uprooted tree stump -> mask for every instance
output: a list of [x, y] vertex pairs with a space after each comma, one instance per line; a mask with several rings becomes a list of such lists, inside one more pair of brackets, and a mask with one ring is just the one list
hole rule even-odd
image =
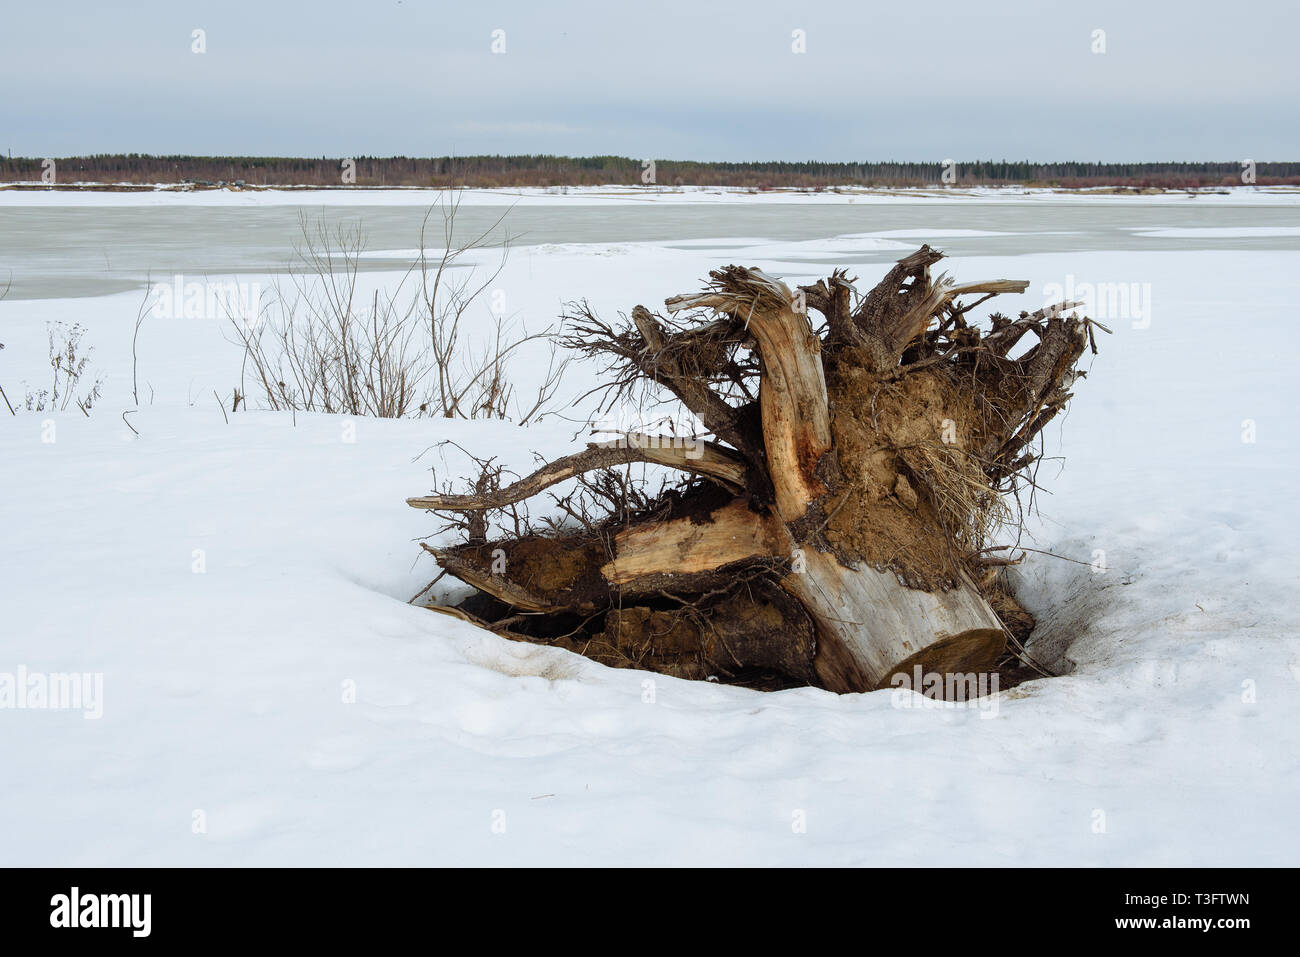
[[[971, 673], [991, 670], [1005, 651], [1008, 631], [1032, 622], [1000, 586], [989, 539], [1032, 485], [1043, 429], [1069, 401], [1083, 351], [1096, 351], [1092, 320], [1065, 314], [1081, 304], [1068, 302], [1013, 318], [994, 313], [986, 330], [967, 322], [968, 311], [997, 294], [1025, 292], [1028, 282], [1005, 280], [958, 285], [929, 271], [943, 254], [925, 246], [898, 262], [872, 291], [861, 297], [843, 270], [796, 291], [756, 269], [732, 266], [712, 272], [704, 292], [667, 299], [667, 319], [638, 305], [620, 327], [604, 323], [583, 303], [570, 307], [565, 345], [604, 362], [605, 410], [646, 386], [686, 406], [711, 438], [623, 434], [547, 464], [510, 485], [488, 460], [468, 491], [411, 498], [408, 505], [435, 511], [465, 533], [462, 545], [430, 549], [443, 570], [478, 590], [456, 608], [435, 608], [511, 637], [563, 647], [605, 663], [695, 678], [819, 685], [841, 693], [876, 689], [899, 673]], [[553, 499], [572, 520], [540, 531], [519, 519], [519, 504], [566, 480], [576, 480], [577, 492]], [[676, 484], [652, 495], [617, 468], [645, 462], [683, 473]], [[489, 514], [514, 519], [514, 533], [492, 538]], [[825, 319], [814, 329], [809, 308]]]

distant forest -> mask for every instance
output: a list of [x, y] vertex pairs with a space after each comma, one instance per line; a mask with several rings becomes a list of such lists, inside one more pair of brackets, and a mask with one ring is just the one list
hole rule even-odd
[[[824, 189], [846, 186], [896, 187], [1008, 185], [1074, 188], [1103, 186], [1168, 189], [1243, 185], [1243, 162], [1126, 164], [1073, 162], [1043, 163], [996, 161], [957, 162], [952, 168], [940, 163], [852, 163], [784, 162], [720, 163], [655, 160], [652, 172], [642, 160], [612, 156], [580, 157], [549, 156], [386, 157], [324, 158], [161, 156], [131, 154], [54, 158], [55, 184], [169, 184], [273, 186], [335, 186], [534, 187], [628, 185], [652, 181], [659, 186], [724, 186], [760, 190], [781, 188]], [[39, 158], [0, 158], [0, 182], [40, 182], [48, 161]], [[1300, 162], [1260, 162], [1254, 168], [1254, 182], [1259, 185], [1300, 185]]]

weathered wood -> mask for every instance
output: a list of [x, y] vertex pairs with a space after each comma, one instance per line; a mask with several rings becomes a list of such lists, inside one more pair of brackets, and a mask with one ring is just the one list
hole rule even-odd
[[646, 352], [636, 357], [639, 366], [648, 378], [666, 387], [716, 435], [742, 452], [754, 452], [752, 444], [740, 425], [738, 411], [717, 395], [697, 376], [685, 373], [671, 356], [667, 347], [669, 336], [662, 330], [652, 314], [643, 306], [637, 305], [632, 311], [633, 322], [646, 343]]
[[737, 491], [743, 488], [746, 465], [734, 452], [714, 443], [691, 441], [689, 445], [670, 436], [628, 434], [610, 442], [590, 444], [585, 451], [554, 460], [524, 478], [497, 492], [482, 494], [439, 494], [407, 498], [407, 504], [412, 508], [451, 511], [472, 511], [506, 507], [534, 496], [547, 488], [587, 472], [634, 462], [657, 464], [709, 477]]
[[718, 509], [705, 518], [689, 516], [652, 524], [633, 526], [618, 533], [614, 541], [614, 558], [601, 568], [602, 576], [621, 591], [632, 594], [665, 591], [680, 592], [704, 589], [717, 580], [714, 573], [726, 566], [776, 556], [786, 538], [784, 530], [772, 516], [754, 511], [746, 501], [738, 499]]
[[803, 555], [804, 572], [785, 575], [781, 586], [798, 599], [816, 623], [819, 641], [815, 668], [825, 688], [839, 692], [867, 691], [888, 685], [891, 676], [900, 671], [910, 673], [914, 664], [921, 664], [924, 671], [971, 673], [990, 670], [1006, 644], [1000, 620], [971, 582], [946, 591], [928, 592], [903, 586], [895, 574], [864, 566], [845, 568], [832, 554], [809, 549]]
[[541, 612], [561, 610], [568, 606], [553, 601], [502, 575], [496, 575], [468, 561], [452, 550], [438, 550], [425, 546], [434, 555], [440, 566], [455, 577], [511, 606], [528, 611]]
[[745, 316], [761, 357], [763, 372], [759, 398], [768, 471], [775, 495], [777, 512], [786, 523], [802, 519], [810, 504], [829, 490], [816, 474], [822, 457], [831, 447], [829, 407], [824, 372], [820, 358], [821, 342], [813, 331], [806, 315], [795, 310], [793, 292], [782, 282], [765, 275], [758, 269], [731, 268], [714, 273], [716, 290], [700, 296], [685, 295], [671, 298], [665, 303], [670, 311], [706, 307]]
[[[819, 637], [817, 671], [825, 686], [837, 691], [859, 691], [881, 686], [901, 665], [918, 662], [988, 668], [1004, 646], [1000, 622], [974, 585], [966, 580], [948, 591], [928, 592], [906, 586], [896, 575], [864, 565], [846, 566], [831, 552], [788, 532], [780, 542], [770, 529], [762, 538], [774, 557], [788, 558], [799, 548], [798, 569], [782, 579], [782, 586], [802, 603], [815, 622]], [[831, 448], [829, 407], [819, 341], [804, 315], [795, 311], [793, 295], [785, 285], [757, 270], [734, 267], [713, 273], [713, 289], [705, 294], [673, 297], [666, 302], [669, 311], [706, 307], [744, 316], [764, 364], [760, 396], [764, 437], [777, 514], [788, 526], [799, 522], [832, 491], [819, 475], [822, 458]], [[1027, 281], [1003, 280], [955, 285], [943, 278], [930, 284], [927, 267], [939, 254], [924, 250], [890, 272], [893, 294], [907, 300], [903, 309], [895, 298], [881, 316], [860, 316], [859, 328], [870, 335], [869, 341], [894, 364], [909, 341], [920, 334], [938, 310], [960, 294], [1024, 291]], [[810, 305], [836, 315], [836, 283], [813, 289]], [[665, 565], [668, 556], [647, 552], [651, 564]], [[897, 289], [907, 280], [915, 287], [903, 293]]]

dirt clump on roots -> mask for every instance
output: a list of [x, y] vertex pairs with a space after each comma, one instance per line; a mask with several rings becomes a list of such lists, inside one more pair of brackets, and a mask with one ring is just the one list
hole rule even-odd
[[610, 667], [647, 670], [689, 680], [713, 680], [767, 691], [818, 684], [813, 664], [816, 646], [815, 626], [799, 604], [774, 584], [762, 579], [741, 580], [718, 595], [644, 597], [638, 604], [615, 605], [587, 615], [577, 611], [541, 615], [519, 614], [519, 610], [479, 591], [459, 603], [456, 608], [505, 637], [566, 649]]
[[927, 590], [955, 587], [965, 567], [948, 536], [972, 538], [971, 527], [986, 522], [979, 512], [996, 498], [979, 494], [988, 487], [978, 466], [965, 447], [972, 437], [973, 409], [942, 372], [919, 372], [896, 381], [870, 372], [847, 349], [828, 370], [827, 390], [831, 398], [834, 450], [845, 490], [831, 508], [825, 531], [826, 542], [847, 559], [894, 571], [909, 587]]
[[723, 595], [702, 599], [691, 605], [669, 602], [666, 607], [637, 606], [611, 609], [605, 617], [605, 628], [587, 652], [589, 656], [614, 666], [648, 669], [695, 681], [712, 677], [732, 683], [769, 688], [799, 686], [816, 682], [812, 664], [815, 648], [815, 634], [812, 622], [793, 599], [767, 581], [747, 582]]
[[458, 564], [468, 569], [510, 568], [513, 593], [524, 607], [567, 609], [590, 612], [605, 606], [609, 589], [599, 571], [606, 558], [603, 543], [594, 535], [573, 533], [556, 537], [534, 535], [479, 544], [463, 550], [457, 557]]

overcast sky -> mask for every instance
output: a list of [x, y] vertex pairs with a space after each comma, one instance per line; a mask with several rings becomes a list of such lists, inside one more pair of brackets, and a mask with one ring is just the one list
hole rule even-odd
[[[1109, 161], [1300, 160], [1300, 4], [1293, 2], [974, 2], [710, 2], [703, 0], [502, 3], [411, 0], [264, 2], [19, 3], [7, 0], [0, 22], [0, 150], [36, 157], [106, 152], [319, 156], [544, 153], [711, 160], [1068, 159]], [[191, 52], [196, 28], [206, 32], [206, 53]], [[795, 30], [805, 31], [806, 53], [793, 53]], [[492, 52], [494, 30], [504, 31], [505, 53]], [[1104, 30], [1105, 53], [1094, 53], [1094, 30]]]

